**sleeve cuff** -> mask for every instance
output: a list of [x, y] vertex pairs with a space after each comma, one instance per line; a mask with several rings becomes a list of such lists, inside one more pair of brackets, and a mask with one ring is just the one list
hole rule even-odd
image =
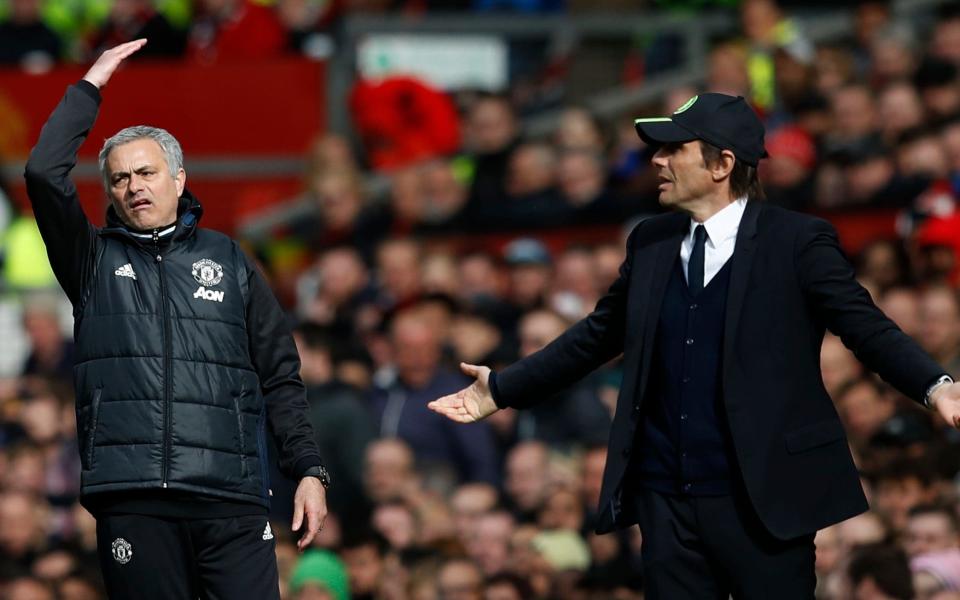
[[313, 455], [299, 458], [294, 464], [293, 471], [294, 478], [298, 481], [303, 478], [305, 472], [309, 468], [323, 464], [321, 460], [318, 456], [311, 456]]
[[87, 95], [99, 105], [102, 99], [100, 91], [97, 87], [85, 79], [82, 79], [74, 86], [80, 91]]
[[497, 374], [495, 371], [491, 371], [488, 380], [488, 385], [493, 399], [497, 407], [500, 409], [508, 408], [509, 406], [502, 397], [497, 382]]

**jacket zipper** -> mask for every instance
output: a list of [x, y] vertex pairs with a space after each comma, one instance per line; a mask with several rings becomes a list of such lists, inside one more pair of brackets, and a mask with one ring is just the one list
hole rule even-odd
[[158, 266], [161, 301], [161, 312], [163, 336], [162, 340], [163, 346], [163, 407], [164, 411], [163, 430], [162, 475], [162, 487], [167, 489], [168, 485], [169, 458], [171, 441], [170, 424], [171, 399], [170, 394], [172, 388], [170, 381], [172, 374], [172, 356], [168, 301], [162, 256], [159, 245], [159, 229], [153, 229], [153, 236], [156, 252], [155, 260]]

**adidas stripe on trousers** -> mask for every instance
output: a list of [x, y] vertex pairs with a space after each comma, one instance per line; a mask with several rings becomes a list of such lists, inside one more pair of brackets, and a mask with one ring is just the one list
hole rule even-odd
[[280, 600], [274, 536], [267, 525], [267, 517], [259, 515], [205, 519], [184, 519], [128, 514], [100, 515], [97, 521], [98, 556], [110, 600]]

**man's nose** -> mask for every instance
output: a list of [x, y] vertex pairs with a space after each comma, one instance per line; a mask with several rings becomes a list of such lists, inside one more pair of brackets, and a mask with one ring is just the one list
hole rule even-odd
[[143, 179], [139, 176], [135, 174], [131, 174], [129, 180], [128, 191], [131, 193], [135, 193], [143, 188]]
[[666, 158], [665, 153], [662, 147], [656, 151], [651, 159], [651, 163], [655, 166], [660, 167], [666, 167]]

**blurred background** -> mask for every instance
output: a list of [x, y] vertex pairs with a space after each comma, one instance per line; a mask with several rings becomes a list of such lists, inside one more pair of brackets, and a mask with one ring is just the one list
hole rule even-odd
[[[618, 273], [627, 231], [659, 210], [650, 150], [635, 136], [633, 117], [668, 115], [695, 93], [715, 91], [747, 97], [766, 123], [769, 157], [759, 168], [770, 202], [830, 219], [873, 300], [955, 377], [960, 378], [960, 211], [960, 5], [945, 1], [596, 0], [0, 0], [0, 597], [16, 600], [90, 600], [103, 597], [95, 557], [94, 521], [77, 502], [79, 474], [72, 382], [71, 309], [54, 281], [23, 187], [22, 166], [49, 112], [104, 48], [143, 36], [150, 42], [109, 82], [99, 120], [73, 172], [90, 220], [102, 225], [105, 205], [95, 159], [103, 139], [125, 126], [145, 123], [167, 128], [183, 143], [189, 187], [206, 207], [203, 224], [235, 236], [258, 262], [291, 317], [316, 435], [333, 480], [327, 526], [310, 551], [298, 556], [289, 527], [293, 485], [274, 473], [273, 519], [284, 600], [381, 598], [391, 600], [642, 599], [637, 528], [597, 537], [592, 530], [621, 368], [616, 361], [530, 412], [501, 411], [483, 423], [460, 427], [426, 411], [425, 402], [466, 385], [456, 366], [460, 360], [497, 368], [536, 351], [589, 311]], [[817, 534], [818, 598], [960, 599], [960, 434], [868, 373], [836, 337], [827, 336], [822, 351], [822, 378], [844, 423], [873, 510]]]

